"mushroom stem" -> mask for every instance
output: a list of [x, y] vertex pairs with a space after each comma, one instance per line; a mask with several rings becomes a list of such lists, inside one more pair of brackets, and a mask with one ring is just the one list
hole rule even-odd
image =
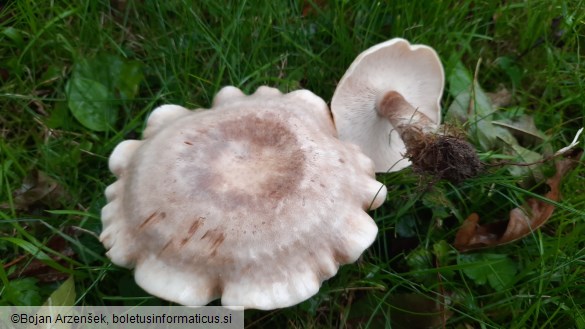
[[401, 94], [395, 91], [388, 91], [380, 100], [377, 105], [377, 113], [388, 120], [401, 136], [406, 148], [405, 156], [411, 161], [416, 172], [430, 173], [440, 178], [449, 180], [454, 183], [458, 183], [479, 173], [482, 168], [481, 162], [477, 156], [475, 148], [466, 141], [458, 136], [436, 134], [437, 125], [427, 116], [407, 102]]
[[376, 109], [379, 115], [387, 119], [397, 131], [404, 142], [407, 149], [411, 148], [420, 142], [424, 134], [433, 129], [436, 125], [430, 118], [415, 108], [408, 102], [404, 98], [399, 92], [393, 91], [386, 92], [378, 103]]

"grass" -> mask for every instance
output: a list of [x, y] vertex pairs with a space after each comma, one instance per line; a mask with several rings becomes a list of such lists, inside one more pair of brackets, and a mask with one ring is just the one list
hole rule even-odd
[[[275, 86], [284, 92], [305, 88], [330, 101], [337, 82], [358, 53], [372, 45], [396, 36], [435, 47], [449, 77], [460, 61], [467, 70], [477, 73], [478, 82], [489, 92], [505, 86], [512, 94], [514, 109], [504, 113], [527, 114], [548, 137], [546, 142], [530, 148], [539, 153], [569, 145], [577, 129], [584, 126], [585, 72], [582, 61], [585, 36], [585, 3], [581, 1], [393, 1], [388, 3], [368, 1], [289, 1], [221, 3], [217, 1], [80, 1], [74, 2], [17, 0], [0, 5], [0, 199], [0, 305], [40, 305], [68, 276], [74, 275], [78, 305], [154, 305], [166, 303], [144, 293], [134, 283], [131, 271], [111, 265], [96, 237], [101, 229], [99, 214], [106, 201], [102, 192], [114, 179], [107, 167], [107, 157], [119, 141], [140, 136], [147, 114], [159, 104], [176, 103], [190, 108], [209, 107], [214, 94], [224, 85], [235, 85], [248, 94], [261, 85]], [[389, 197], [384, 206], [372, 213], [380, 229], [379, 238], [357, 264], [343, 266], [337, 276], [325, 282], [318, 295], [295, 307], [270, 312], [246, 311], [247, 327], [336, 328], [401, 328], [401, 322], [457, 328], [585, 328], [585, 172], [582, 165], [565, 177], [560, 204], [546, 226], [518, 242], [477, 252], [459, 253], [450, 245], [461, 222], [473, 211], [483, 218], [503, 218], [533, 192], [519, 183], [523, 179], [504, 168], [491, 170], [456, 187], [444, 182], [429, 183], [407, 170], [376, 177], [388, 186]], [[75, 117], [67, 101], [68, 84], [76, 74], [99, 74], [103, 87], [91, 85], [107, 99], [87, 105], [105, 110], [108, 128], [102, 131], [90, 130]], [[444, 113], [454, 101], [449, 79], [443, 102]], [[18, 197], [18, 190], [31, 179], [37, 191]], [[485, 157], [504, 155], [504, 149], [480, 150]]]

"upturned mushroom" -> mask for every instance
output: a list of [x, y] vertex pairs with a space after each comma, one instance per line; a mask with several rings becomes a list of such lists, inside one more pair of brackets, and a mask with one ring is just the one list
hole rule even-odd
[[417, 169], [443, 174], [457, 174], [460, 168], [453, 168], [458, 162], [470, 160], [479, 165], [475, 151], [468, 143], [453, 136], [444, 136], [437, 138], [436, 132], [440, 124], [441, 109], [440, 104], [444, 86], [444, 71], [437, 53], [430, 47], [423, 45], [410, 45], [408, 41], [400, 38], [395, 38], [372, 47], [361, 53], [353, 62], [340, 81], [334, 93], [331, 103], [331, 109], [340, 139], [357, 144], [375, 163], [376, 172], [386, 172], [397, 171], [409, 166], [413, 161]]
[[335, 275], [340, 265], [354, 262], [377, 236], [377, 226], [366, 211], [380, 206], [386, 198], [386, 187], [374, 179], [374, 164], [355, 145], [338, 140], [326, 103], [310, 91], [302, 90], [284, 94], [273, 88], [262, 87], [248, 97], [235, 87], [224, 87], [215, 98], [211, 110], [193, 111], [174, 105], [161, 106], [150, 115], [142, 140], [128, 140], [119, 144], [110, 156], [109, 167], [118, 179], [106, 189], [107, 204], [102, 210], [103, 231], [100, 237], [113, 264], [135, 269], [135, 281], [146, 291], [161, 298], [185, 305], [198, 306], [220, 298], [223, 305], [269, 310], [290, 306], [305, 300], [317, 293], [322, 281]]

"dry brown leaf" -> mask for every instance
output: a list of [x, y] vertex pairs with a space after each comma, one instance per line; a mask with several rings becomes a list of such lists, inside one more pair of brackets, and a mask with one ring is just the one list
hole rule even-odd
[[323, 9], [327, 6], [327, 2], [323, 0], [315, 0], [313, 1], [304, 1], [301, 3], [302, 7], [302, 17], [306, 17], [314, 15], [317, 15], [319, 9]]
[[[356, 293], [353, 300], [349, 300], [346, 304], [348, 314], [345, 322], [341, 323], [339, 327], [350, 329], [365, 328], [381, 328], [388, 327], [388, 314], [391, 320], [392, 328], [396, 328], [400, 329], [405, 328], [411, 329], [422, 328], [435, 328], [444, 327], [446, 322], [453, 316], [451, 293], [447, 293], [446, 296], [440, 296], [438, 299], [433, 296], [425, 295], [421, 293], [397, 293], [388, 295], [388, 292], [382, 291], [372, 291], [372, 289], [366, 293], [363, 291]], [[378, 310], [372, 314], [372, 309]]]
[[[43, 172], [38, 170], [33, 170], [24, 180], [21, 186], [13, 192], [13, 204], [15, 209], [26, 209], [36, 204], [42, 204], [52, 208], [56, 208], [60, 206], [62, 202], [70, 199], [69, 195], [59, 183]], [[0, 208], [10, 208], [9, 202], [0, 203]]]
[[[29, 255], [24, 255], [18, 257], [4, 265], [5, 269], [16, 265], [17, 269], [9, 276], [10, 279], [26, 277], [33, 277], [42, 282], [52, 282], [64, 280], [70, 276], [70, 274], [61, 272], [53, 268], [37, 259], [29, 260]], [[62, 256], [71, 258], [75, 256], [75, 252], [67, 241], [61, 235], [54, 235], [46, 244], [48, 247], [56, 251]], [[52, 255], [51, 258], [66, 268], [68, 265], [67, 261], [61, 257]], [[70, 229], [66, 229], [66, 231], [71, 231]]]
[[10, 76], [9, 71], [6, 69], [0, 68], [0, 79], [5, 82], [8, 81], [8, 80]]
[[[412, 293], [403, 293], [390, 296], [389, 302], [391, 306], [391, 316], [393, 324], [400, 328], [437, 328], [445, 325], [446, 321], [454, 314], [446, 305], [441, 305], [439, 301], [431, 299], [424, 295]], [[449, 300], [445, 303], [450, 304]]]
[[[530, 198], [520, 207], [512, 209], [508, 221], [499, 221], [483, 225], [479, 225], [479, 215], [476, 213], [471, 214], [463, 223], [456, 235], [454, 246], [461, 251], [466, 251], [497, 246], [515, 241], [528, 235], [542, 226], [551, 216], [555, 208], [554, 204], [535, 198]], [[555, 202], [560, 200], [560, 184], [563, 177], [578, 164], [576, 160], [583, 152], [576, 152], [579, 154], [559, 160], [556, 164], [556, 174], [545, 181], [550, 190], [543, 197]]]
[[488, 92], [486, 92], [486, 94], [489, 98], [491, 100], [492, 106], [495, 109], [503, 107], [505, 107], [511, 104], [512, 100], [512, 93], [503, 86], [500, 86], [498, 90], [497, 91], [492, 93]]
[[524, 115], [511, 120], [509, 119], [504, 119], [501, 121], [492, 121], [492, 124], [502, 127], [507, 128], [512, 134], [519, 142], [522, 146], [526, 147], [540, 145], [547, 140], [547, 136], [537, 128], [534, 122], [534, 118], [532, 116]]

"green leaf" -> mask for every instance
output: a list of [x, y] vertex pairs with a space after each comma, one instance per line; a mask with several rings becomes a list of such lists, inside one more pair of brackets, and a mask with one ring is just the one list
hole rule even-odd
[[111, 55], [101, 55], [94, 58], [81, 60], [77, 62], [74, 68], [74, 73], [78, 76], [94, 80], [104, 85], [111, 94], [117, 96], [119, 100], [129, 100], [136, 96], [139, 86], [143, 79], [142, 66], [141, 62], [131, 61], [126, 61], [117, 56]]
[[450, 268], [449, 263], [449, 254], [452, 249], [450, 244], [444, 240], [441, 240], [433, 244], [433, 253], [435, 257], [437, 265], [437, 270], [439, 270], [441, 275], [449, 280], [453, 278], [455, 271]]
[[2, 34], [4, 35], [13, 41], [15, 45], [16, 45], [20, 48], [24, 48], [24, 41], [21, 32], [17, 29], [13, 27], [7, 27], [2, 30]]
[[506, 129], [492, 124], [490, 115], [490, 121], [486, 120], [479, 121], [471, 130], [470, 133], [479, 143], [482, 151], [486, 152], [490, 150], [497, 150], [499, 145], [501, 144], [500, 141], [504, 141], [509, 144], [517, 144], [517, 142], [510, 132]]
[[465, 275], [479, 285], [483, 285], [487, 283], [494, 289], [498, 291], [501, 291], [509, 287], [514, 281], [517, 270], [516, 264], [509, 258], [505, 255], [484, 253], [479, 253], [475, 254], [462, 254], [458, 259], [458, 265], [464, 266], [462, 270]]
[[423, 196], [422, 201], [423, 205], [431, 210], [432, 212], [433, 219], [443, 219], [447, 218], [453, 214], [453, 213], [457, 213], [457, 208], [446, 196], [446, 192], [441, 187], [437, 187], [432, 190], [428, 192]]
[[492, 122], [495, 111], [489, 97], [478, 83], [472, 79], [471, 73], [459, 62], [450, 74], [449, 81], [451, 85], [450, 91], [455, 97], [454, 101], [449, 106], [446, 117], [446, 121], [453, 121], [461, 123], [468, 123], [469, 127], [469, 134], [474, 144], [479, 144], [481, 150], [485, 152], [496, 149], [500, 145], [502, 140], [509, 144], [517, 144], [517, 142], [511, 133], [507, 129], [494, 125]]
[[58, 80], [62, 75], [63, 68], [59, 66], [55, 65], [50, 65], [41, 76], [40, 81], [41, 84], [49, 84], [54, 81]]
[[[517, 144], [509, 145], [512, 150], [511, 154], [515, 155], [516, 161], [526, 163], [534, 163], [542, 159], [542, 155], [538, 153], [531, 150], [525, 148]], [[511, 175], [515, 177], [526, 177], [526, 176], [534, 178], [537, 181], [544, 178], [544, 176], [542, 172], [539, 168], [537, 164], [529, 166], [510, 166], [507, 168]]]
[[104, 85], [94, 80], [87, 79], [74, 74], [67, 84], [66, 90], [68, 98], [68, 104], [72, 114], [82, 125], [89, 129], [96, 131], [105, 131], [111, 128], [115, 123], [117, 116], [117, 109], [110, 104], [111, 95]]
[[115, 80], [115, 86], [119, 92], [122, 100], [128, 100], [134, 98], [138, 92], [139, 85], [143, 79], [142, 66], [139, 62], [128, 62], [123, 64], [120, 68], [119, 72], [110, 72], [116, 75]]
[[447, 80], [449, 84], [449, 93], [454, 97], [456, 97], [463, 92], [467, 91], [471, 85], [473, 78], [470, 73], [465, 67], [462, 62], [457, 62], [451, 71], [448, 75]]
[[60, 129], [68, 127], [71, 123], [73, 119], [72, 119], [69, 108], [67, 103], [63, 101], [58, 101], [54, 103], [53, 111], [51, 111], [50, 116], [45, 120], [45, 124], [52, 129]]
[[105, 131], [109, 129], [115, 124], [117, 117], [117, 111], [122, 102], [134, 98], [138, 92], [139, 86], [143, 79], [142, 66], [140, 62], [126, 61], [118, 56], [110, 55], [101, 55], [94, 58], [79, 60], [75, 65], [70, 79], [67, 85], [67, 93], [71, 112], [79, 122], [87, 128], [96, 131]]
[[446, 114], [445, 120], [448, 122], [454, 122], [460, 124], [464, 123], [468, 121], [469, 114], [468, 114], [470, 102], [471, 94], [469, 90], [465, 90], [456, 95], [453, 101], [447, 109]]
[[8, 283], [2, 290], [1, 288], [2, 293], [0, 296], [0, 306], [6, 306], [11, 305], [20, 306], [18, 305], [36, 306], [41, 304], [40, 288], [36, 285], [37, 281], [32, 278], [25, 278], [23, 279], [18, 279], [10, 281]]
[[430, 251], [426, 249], [419, 247], [408, 254], [405, 258], [410, 271], [415, 279], [421, 282], [431, 282], [435, 279], [435, 275], [427, 270], [433, 269], [432, 259], [432, 255]]
[[64, 281], [62, 285], [53, 292], [45, 302], [42, 306], [73, 306], [75, 302], [76, 294], [75, 288], [74, 277], [70, 276], [67, 280]]
[[448, 255], [451, 249], [450, 245], [445, 240], [441, 240], [433, 244], [433, 253], [441, 265], [445, 265], [448, 264]]
[[505, 56], [496, 59], [495, 62], [508, 76], [512, 82], [513, 86], [515, 87], [519, 85], [524, 75], [523, 69], [519, 66], [517, 64], [513, 58]]
[[[487, 120], [491, 121], [491, 115], [493, 112], [491, 101], [478, 82], [473, 82], [472, 77], [470, 72], [466, 70], [462, 63], [459, 62], [449, 77], [450, 88], [450, 92], [455, 98], [448, 110], [448, 116], [454, 116], [464, 122], [468, 120], [474, 121]], [[473, 100], [470, 99], [473, 94]]]
[[416, 236], [417, 231], [416, 230], [417, 225], [416, 224], [416, 218], [413, 216], [408, 215], [404, 215], [398, 219], [398, 221], [396, 225], [396, 233], [401, 237], [405, 237], [407, 238]]
[[[491, 101], [478, 83], [473, 81], [472, 74], [464, 66], [461, 62], [458, 62], [452, 70], [448, 78], [449, 84], [450, 85], [449, 90], [451, 94], [455, 99], [456, 107], [455, 112], [471, 113], [479, 119], [487, 117], [493, 113]], [[473, 113], [469, 108], [471, 95], [474, 95], [473, 106]], [[453, 109], [449, 108], [449, 112]]]

